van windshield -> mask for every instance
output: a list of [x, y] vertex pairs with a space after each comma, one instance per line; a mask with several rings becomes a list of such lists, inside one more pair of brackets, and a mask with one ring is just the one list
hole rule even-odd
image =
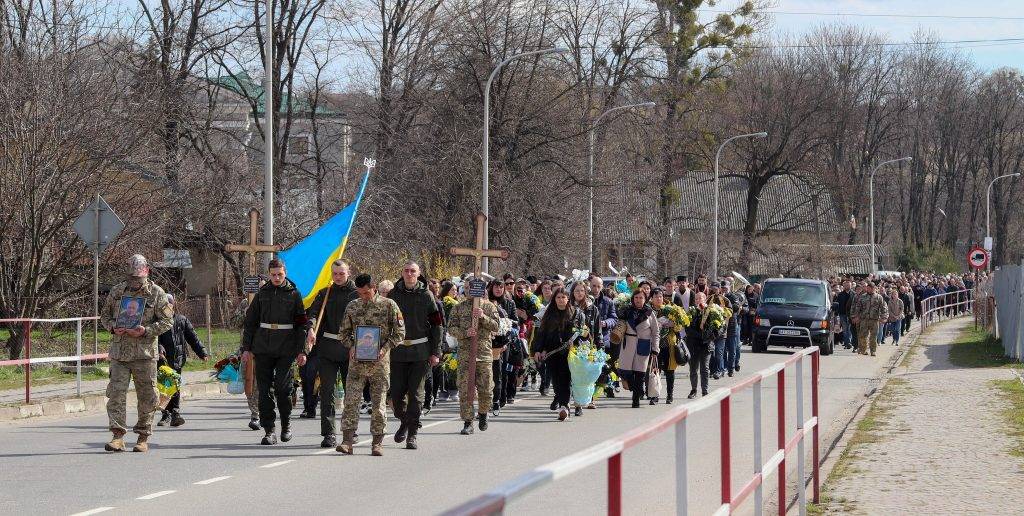
[[820, 285], [778, 282], [765, 283], [761, 298], [761, 304], [768, 304], [791, 305], [818, 307], [826, 305], [826, 295], [824, 287]]

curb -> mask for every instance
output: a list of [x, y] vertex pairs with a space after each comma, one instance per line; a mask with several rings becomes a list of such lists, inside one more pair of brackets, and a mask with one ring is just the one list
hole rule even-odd
[[[44, 416], [61, 416], [75, 414], [88, 414], [106, 411], [107, 397], [103, 394], [94, 394], [81, 397], [53, 400], [25, 405], [0, 407], [0, 422], [10, 422]], [[182, 398], [210, 397], [227, 393], [227, 385], [216, 382], [186, 384], [181, 390]], [[128, 392], [134, 392], [133, 388]]]

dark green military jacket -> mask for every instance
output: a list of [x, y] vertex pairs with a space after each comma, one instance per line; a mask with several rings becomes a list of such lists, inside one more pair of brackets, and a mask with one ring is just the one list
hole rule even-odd
[[348, 352], [342, 345], [340, 341], [340, 330], [346, 308], [350, 302], [358, 297], [353, 281], [349, 281], [345, 284], [340, 286], [333, 284], [320, 290], [316, 295], [311, 305], [306, 312], [315, 328], [320, 317], [315, 346], [309, 356], [319, 356], [338, 362], [348, 361]]
[[123, 361], [142, 360], [155, 360], [159, 358], [158, 337], [172, 327], [174, 312], [163, 289], [146, 278], [139, 288], [131, 288], [127, 282], [118, 284], [112, 288], [100, 313], [101, 321], [106, 329], [111, 330], [115, 328], [120, 310], [122, 297], [138, 297], [145, 298], [145, 305], [141, 322], [146, 331], [144, 335], [136, 338], [125, 335], [112, 335], [109, 351], [109, 359]]
[[[405, 328], [404, 342], [391, 353], [391, 362], [415, 362], [428, 360], [430, 355], [441, 357], [441, 328], [443, 324], [443, 317], [433, 296], [423, 281], [419, 281], [412, 289], [406, 287], [403, 280], [399, 280], [388, 295], [400, 308]], [[426, 338], [424, 342], [414, 344], [410, 343]]]
[[253, 353], [274, 356], [296, 356], [304, 350], [306, 332], [309, 328], [309, 320], [305, 312], [301, 295], [291, 280], [286, 279], [280, 288], [268, 282], [257, 292], [247, 310], [243, 326], [242, 349]]

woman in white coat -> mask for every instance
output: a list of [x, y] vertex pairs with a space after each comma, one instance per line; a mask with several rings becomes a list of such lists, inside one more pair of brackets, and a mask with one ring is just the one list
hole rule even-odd
[[619, 374], [628, 381], [632, 392], [632, 408], [639, 408], [647, 373], [653, 368], [654, 374], [658, 374], [656, 358], [660, 350], [659, 343], [660, 329], [656, 313], [647, 303], [647, 294], [639, 289], [633, 292], [630, 305], [619, 312], [619, 324], [625, 323], [626, 328], [619, 355]]

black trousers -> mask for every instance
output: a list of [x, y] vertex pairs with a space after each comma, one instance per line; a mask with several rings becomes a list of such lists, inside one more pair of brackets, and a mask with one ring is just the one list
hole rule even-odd
[[626, 378], [632, 393], [632, 400], [634, 404], [639, 403], [641, 397], [645, 395], [646, 372], [629, 370], [627, 371], [621, 371]]
[[[292, 408], [291, 401], [293, 382], [291, 367], [295, 357], [256, 354], [254, 366], [259, 398], [260, 426], [268, 431], [273, 431], [275, 427], [276, 416], [275, 411], [275, 396], [276, 398], [276, 407], [280, 414], [282, 427], [288, 426]], [[271, 389], [275, 392], [272, 396]]]
[[318, 364], [318, 371], [320, 379], [319, 395], [321, 424], [321, 436], [335, 435], [336, 431], [334, 424], [336, 413], [335, 407], [336, 403], [335, 390], [339, 372], [344, 368], [346, 376], [342, 378], [343, 385], [347, 375], [348, 361], [340, 362], [323, 357], [319, 357]]
[[416, 361], [414, 362], [391, 362], [390, 367], [390, 389], [395, 417], [409, 428], [410, 432], [415, 433], [421, 414], [425, 387], [425, 379], [430, 367], [428, 361]]
[[668, 399], [673, 397], [674, 390], [675, 370], [666, 370], [664, 371], [666, 382], [666, 392]]
[[522, 373], [523, 368], [521, 367], [510, 366], [510, 365], [507, 361], [504, 367], [504, 401], [507, 402], [515, 399], [519, 382], [519, 377]]
[[560, 352], [546, 360], [546, 367], [554, 387], [554, 400], [558, 406], [568, 406], [570, 401], [570, 391], [571, 375], [568, 364], [566, 352]]
[[319, 356], [307, 357], [307, 363], [301, 367], [300, 372], [303, 400], [303, 407], [305, 412], [309, 414], [315, 414], [319, 396], [317, 391], [314, 388], [319, 370], [318, 366], [319, 360]]
[[707, 344], [701, 343], [691, 346], [688, 344], [688, 348], [690, 352], [690, 359], [688, 363], [689, 367], [691, 390], [696, 391], [698, 387], [698, 373], [702, 393], [708, 392], [709, 374], [711, 355], [707, 349]]
[[492, 361], [492, 376], [494, 387], [492, 399], [492, 403], [499, 406], [504, 405], [505, 399], [504, 395], [505, 379], [505, 374], [504, 367], [505, 361], [502, 359]]
[[[165, 410], [168, 412], [172, 412], [177, 413], [180, 409], [180, 401], [181, 393], [180, 388], [170, 399], [167, 406]], [[171, 367], [179, 374], [182, 372], [182, 368], [175, 368]]]

